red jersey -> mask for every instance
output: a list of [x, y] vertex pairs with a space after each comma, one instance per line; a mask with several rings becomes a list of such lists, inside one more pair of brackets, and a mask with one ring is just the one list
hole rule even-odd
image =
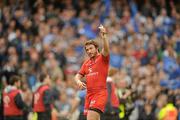
[[15, 90], [13, 90], [10, 92], [9, 93], [3, 92], [3, 99], [4, 111], [4, 115], [7, 116], [15, 116], [22, 115], [23, 114], [22, 110], [17, 107], [15, 102], [14, 99], [16, 95], [20, 93], [21, 92], [17, 89]]
[[79, 74], [80, 74], [86, 77], [86, 81], [87, 89], [88, 92], [92, 92], [101, 91], [102, 89], [106, 89], [106, 79], [108, 74], [109, 60], [109, 55], [107, 56], [106, 57], [101, 54], [97, 55], [95, 59], [89, 59], [83, 63], [83, 64], [79, 72]]
[[33, 104], [34, 104], [33, 108], [34, 112], [44, 112], [45, 110], [45, 108], [43, 100], [43, 95], [46, 90], [49, 90], [49, 86], [47, 85], [42, 85], [44, 86], [40, 86], [36, 92], [34, 94], [34, 100]]
[[112, 106], [118, 108], [119, 106], [119, 100], [115, 92], [115, 86], [112, 82], [111, 84], [111, 90], [112, 88], [111, 93], [111, 102]]

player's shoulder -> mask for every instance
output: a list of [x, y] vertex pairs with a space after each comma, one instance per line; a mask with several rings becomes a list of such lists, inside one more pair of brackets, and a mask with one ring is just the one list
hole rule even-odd
[[90, 63], [90, 59], [86, 59], [83, 63], [83, 65], [87, 65], [86, 66]]
[[101, 53], [99, 56], [99, 58], [104, 59], [109, 59], [110, 58], [110, 54], [109, 54], [105, 56]]

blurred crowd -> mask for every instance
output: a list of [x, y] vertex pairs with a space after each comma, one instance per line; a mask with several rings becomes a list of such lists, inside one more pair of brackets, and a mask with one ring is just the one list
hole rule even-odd
[[120, 100], [120, 109], [121, 111], [119, 115], [121, 119], [138, 120], [162, 120], [167, 114], [164, 109], [174, 108], [176, 114], [170, 115], [180, 118], [180, 7], [177, 0], [4, 0], [0, 5], [0, 63], [1, 83], [6, 86], [11, 75], [16, 74], [20, 75], [22, 80], [22, 85], [23, 97], [27, 105], [31, 106], [32, 100], [32, 92], [38, 80], [38, 75], [43, 72], [50, 74], [52, 91], [54, 98], [54, 104], [53, 115], [58, 117], [61, 120], [78, 120], [78, 116], [83, 112], [83, 99], [85, 95], [85, 91], [79, 91], [74, 81], [74, 76], [80, 68], [81, 64], [87, 57], [84, 51], [83, 43], [90, 39], [99, 39], [99, 33], [98, 26], [102, 24], [107, 27], [110, 45], [110, 68], [115, 69], [111, 77], [116, 87], [116, 92]]

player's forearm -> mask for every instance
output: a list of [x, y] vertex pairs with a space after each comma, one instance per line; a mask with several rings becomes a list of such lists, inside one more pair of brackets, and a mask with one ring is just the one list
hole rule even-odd
[[103, 46], [101, 47], [103, 47], [102, 52], [104, 56], [107, 56], [109, 53], [109, 42], [107, 37], [107, 33], [102, 33], [102, 38], [101, 36]]
[[102, 26], [104, 25], [100, 25], [99, 27], [100, 31], [100, 34], [102, 42], [102, 48], [103, 46], [102, 50], [102, 54], [105, 56], [107, 56], [108, 55], [110, 50], [109, 49], [109, 42], [107, 36], [107, 30]]
[[76, 83], [82, 79], [82, 75], [78, 74], [76, 74], [75, 79], [75, 81]]

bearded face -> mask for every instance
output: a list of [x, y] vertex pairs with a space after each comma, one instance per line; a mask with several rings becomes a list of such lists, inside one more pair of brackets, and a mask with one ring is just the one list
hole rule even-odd
[[88, 44], [90, 45], [86, 45], [85, 49], [87, 54], [90, 58], [94, 58], [97, 54], [98, 53], [98, 49], [92, 44]]

